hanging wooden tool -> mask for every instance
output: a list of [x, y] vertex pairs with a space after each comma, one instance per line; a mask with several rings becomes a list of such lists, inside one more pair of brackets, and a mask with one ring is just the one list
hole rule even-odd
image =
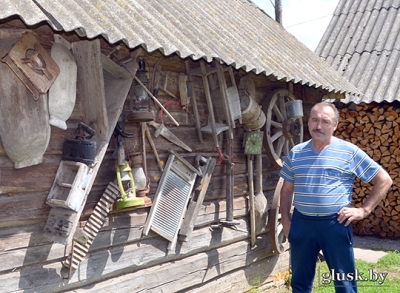
[[167, 72], [160, 71], [160, 76], [163, 76], [164, 79], [162, 85], [159, 89], [161, 90], [170, 96], [177, 100], [179, 100], [179, 98], [177, 97], [171, 92], [167, 89], [168, 81], [170, 80], [169, 75]]
[[250, 210], [249, 208], [250, 216], [250, 227], [251, 243], [251, 247], [252, 249], [255, 245], [256, 238], [255, 227], [255, 217], [254, 196], [254, 190], [253, 169], [253, 161], [252, 156], [247, 156], [248, 174], [249, 195], [249, 204]]
[[45, 95], [35, 101], [26, 87], [7, 65], [0, 63], [0, 85], [2, 98], [0, 100], [0, 115], [1, 119], [0, 128], [0, 135], [4, 149], [8, 157], [14, 164], [14, 168], [18, 169], [42, 163], [44, 154], [50, 141], [51, 132], [51, 128], [49, 124], [49, 117], [47, 100]]
[[188, 90], [187, 86], [188, 80], [188, 76], [184, 74], [181, 73], [178, 77], [179, 92], [180, 96], [180, 100], [182, 105], [187, 106], [190, 102], [190, 97], [188, 94]]
[[47, 198], [46, 203], [50, 206], [70, 209], [76, 212], [79, 210], [85, 197], [85, 191], [92, 176], [92, 169], [87, 165], [80, 162], [68, 161], [62, 160], [57, 171], [56, 176]]
[[205, 158], [200, 155], [197, 155], [195, 161], [197, 166], [201, 171], [201, 180], [199, 186], [195, 190], [189, 203], [182, 226], [179, 232], [179, 241], [187, 241], [193, 231], [195, 222], [200, 209], [206, 194], [208, 187], [216, 162], [215, 158]]
[[60, 73], [50, 88], [48, 94], [48, 99], [50, 119], [49, 122], [52, 125], [64, 130], [67, 129], [66, 121], [72, 113], [75, 106], [76, 96], [77, 67], [75, 59], [70, 50], [71, 46], [69, 42], [57, 34], [54, 34], [54, 38], [55, 42], [51, 49], [51, 56], [60, 69]]
[[188, 75], [188, 80], [187, 84], [188, 88], [188, 94], [190, 97], [190, 102], [191, 102], [194, 115], [195, 119], [196, 128], [198, 136], [199, 142], [203, 144], [203, 139], [202, 135], [200, 119], [198, 110], [197, 101], [197, 97], [196, 92], [194, 88], [193, 81], [193, 79], [190, 68], [190, 61], [186, 59], [185, 64], [186, 68], [186, 72]]
[[[217, 108], [218, 113], [224, 113], [222, 120], [226, 122], [229, 127], [228, 131], [230, 139], [233, 139], [233, 128], [235, 128], [235, 119], [241, 119], [240, 101], [238, 91], [235, 82], [232, 70], [230, 67], [227, 70], [231, 73], [229, 74], [232, 84], [228, 89], [225, 76], [224, 69], [220, 63], [216, 62], [216, 65], [220, 95], [220, 99], [216, 99], [216, 105], [222, 105], [222, 107]], [[217, 103], [218, 100], [221, 103]]]
[[[256, 211], [255, 193], [254, 182], [254, 176], [253, 171], [254, 167], [253, 160], [255, 154], [258, 160], [257, 165], [257, 191], [258, 193], [262, 192], [261, 171], [261, 156], [263, 144], [263, 131], [247, 131], [245, 137], [245, 142], [244, 151], [247, 156], [248, 175], [249, 197], [249, 201], [250, 225], [251, 247], [255, 247], [256, 235], [256, 212], [260, 214], [259, 210]], [[262, 203], [259, 195], [258, 194], [257, 203], [257, 208], [260, 208], [260, 203]], [[264, 196], [263, 194], [260, 196]]]
[[256, 159], [255, 187], [254, 210], [255, 208], [255, 231], [257, 236], [260, 233], [266, 228], [268, 220], [268, 202], [266, 197], [263, 192], [262, 175], [262, 154], [255, 155]]
[[[60, 72], [60, 68], [58, 66], [44, 48], [40, 44], [32, 33], [26, 33], [12, 48], [3, 60], [14, 72], [18, 77], [33, 94], [36, 100], [39, 96], [35, 94], [35, 90], [40, 94], [45, 94], [58, 76]], [[16, 69], [9, 61], [11, 60], [18, 69]]]
[[85, 257], [90, 247], [102, 226], [104, 225], [105, 219], [109, 212], [113, 204], [119, 195], [119, 191], [118, 187], [114, 182], [110, 182], [96, 206], [93, 212], [90, 216], [83, 229], [88, 237], [87, 243], [80, 243], [79, 241], [75, 241], [70, 257], [66, 259], [63, 265], [67, 267], [70, 267], [75, 270], [78, 268], [79, 264]]
[[144, 128], [145, 134], [153, 151], [154, 154], [157, 161], [158, 166], [161, 172], [162, 170], [163, 172], [163, 164], [159, 158], [158, 152], [155, 146], [152, 138], [146, 123], [144, 123]]
[[[209, 84], [208, 77], [213, 74], [218, 74], [218, 69], [210, 67], [206, 67], [205, 62], [200, 60], [200, 68], [198, 69], [191, 70], [189, 75], [194, 76], [196, 75], [201, 77], [203, 82], [203, 86], [204, 90], [209, 114], [208, 119], [208, 125], [201, 128], [201, 132], [207, 133], [212, 135], [215, 147], [219, 150], [219, 143], [217, 135], [223, 131], [230, 129], [229, 124], [228, 125], [220, 123], [216, 123], [214, 112], [214, 107], [213, 103]], [[226, 101], [224, 99], [224, 105], [226, 105]], [[228, 117], [228, 114], [226, 110], [226, 117]], [[231, 133], [229, 137], [232, 137]], [[225, 97], [220, 97], [223, 99]]]
[[217, 228], [219, 229], [225, 227], [232, 228], [237, 230], [236, 226], [240, 224], [240, 222], [234, 220], [234, 172], [233, 168], [234, 164], [232, 157], [233, 152], [232, 151], [232, 142], [229, 138], [227, 141], [227, 154], [224, 154], [224, 161], [226, 164], [226, 215], [225, 220], [221, 220], [218, 224], [214, 225], [210, 225], [212, 229]]

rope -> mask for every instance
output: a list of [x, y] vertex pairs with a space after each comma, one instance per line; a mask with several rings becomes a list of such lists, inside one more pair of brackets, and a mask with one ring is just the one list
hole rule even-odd
[[218, 153], [219, 159], [218, 163], [216, 164], [219, 165], [223, 162], [230, 161], [233, 159], [233, 155], [230, 157], [226, 156], [228, 155], [223, 154], [220, 148], [218, 147], [216, 148]]

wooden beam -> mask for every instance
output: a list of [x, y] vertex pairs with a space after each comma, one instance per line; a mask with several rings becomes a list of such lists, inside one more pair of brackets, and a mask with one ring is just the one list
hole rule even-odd
[[104, 82], [100, 43], [99, 39], [89, 41], [85, 40], [71, 43], [72, 51], [77, 63], [78, 84], [77, 88], [82, 106], [82, 110], [83, 122], [95, 130], [97, 134], [92, 138], [99, 144], [101, 140], [106, 140], [109, 129], [106, 105], [105, 101]]

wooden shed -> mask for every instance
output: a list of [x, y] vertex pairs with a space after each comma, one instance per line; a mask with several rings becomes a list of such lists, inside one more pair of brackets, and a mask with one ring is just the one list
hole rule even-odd
[[307, 138], [306, 113], [313, 104], [323, 98], [339, 98], [345, 94], [358, 95], [358, 90], [250, 1], [245, 0], [165, 1], [23, 0], [15, 1], [1, 0], [0, 27], [0, 204], [2, 211], [0, 218], [0, 292], [243, 292], [253, 287], [268, 287], [281, 280], [290, 265], [288, 247], [280, 232], [279, 213], [275, 194], [279, 191], [278, 175], [282, 161], [291, 146]]

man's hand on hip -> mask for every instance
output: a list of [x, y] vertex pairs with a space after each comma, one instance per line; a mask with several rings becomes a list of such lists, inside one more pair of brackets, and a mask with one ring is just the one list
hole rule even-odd
[[363, 208], [355, 208], [343, 207], [338, 213], [338, 221], [339, 223], [343, 223], [346, 219], [347, 220], [344, 225], [347, 226], [353, 221], [362, 219], [368, 215], [368, 212]]

